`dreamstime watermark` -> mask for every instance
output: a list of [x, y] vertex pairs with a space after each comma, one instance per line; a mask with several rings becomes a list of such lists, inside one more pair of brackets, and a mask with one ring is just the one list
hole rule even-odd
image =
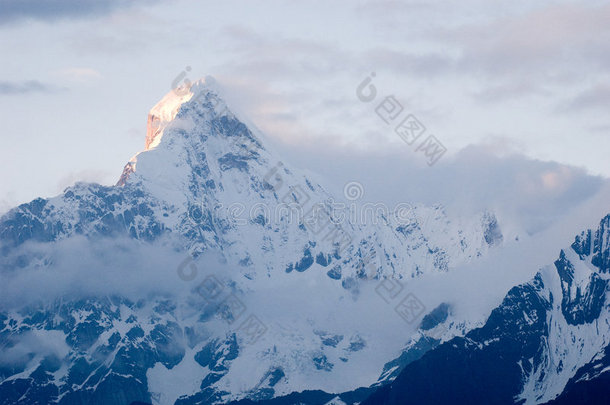
[[274, 205], [265, 203], [256, 203], [249, 205], [241, 202], [237, 202], [226, 205], [218, 203], [213, 207], [214, 214], [209, 216], [209, 218], [203, 202], [189, 203], [188, 213], [189, 219], [195, 224], [201, 224], [221, 218], [237, 226], [243, 226], [253, 223], [257, 223], [261, 225], [282, 223], [287, 224], [301, 224], [313, 230], [318, 228], [327, 222], [338, 226], [348, 224], [374, 225], [384, 223], [389, 218], [394, 218], [397, 224], [403, 226], [411, 224], [415, 219], [411, 214], [412, 206], [406, 203], [400, 203], [391, 208], [383, 203], [364, 203], [360, 205], [353, 203], [347, 204], [330, 199], [322, 203], [314, 203], [306, 212], [302, 205], [294, 202], [290, 203], [282, 202]]
[[[400, 120], [399, 118], [404, 110], [403, 106], [392, 94], [384, 98], [375, 108], [374, 110], [377, 115], [386, 125], [395, 124], [394, 131], [407, 145], [412, 146], [420, 139], [426, 131], [426, 127], [412, 114], [406, 114]], [[415, 151], [423, 153], [427, 160], [427, 165], [432, 166], [444, 155], [447, 150], [437, 138], [433, 135], [428, 135], [423, 141], [417, 144]], [[356, 88], [356, 94], [359, 100], [364, 103], [369, 103], [373, 101], [377, 98], [377, 87], [372, 83], [375, 73], [373, 72], [362, 81]]]
[[[206, 208], [203, 202], [189, 203], [188, 214], [190, 220], [197, 225], [211, 224], [216, 225], [220, 221], [239, 226], [255, 223], [262, 225], [272, 224], [276, 225], [293, 223], [302, 226], [323, 242], [328, 242], [335, 248], [335, 252], [338, 256], [352, 243], [353, 237], [347, 226], [362, 220], [377, 221], [375, 213], [389, 214], [388, 209], [383, 204], [369, 205], [360, 210], [354, 202], [347, 204], [340, 202], [336, 202], [331, 198], [323, 202], [313, 202], [310, 194], [305, 188], [311, 189], [312, 185], [303, 186], [296, 184], [287, 185], [284, 181], [284, 164], [280, 161], [264, 175], [265, 187], [273, 192], [277, 199], [274, 203], [269, 204], [261, 202], [250, 205], [240, 202], [236, 202], [225, 206], [218, 202], [211, 210]], [[412, 208], [404, 204], [397, 207], [398, 218], [404, 217], [404, 212]]]

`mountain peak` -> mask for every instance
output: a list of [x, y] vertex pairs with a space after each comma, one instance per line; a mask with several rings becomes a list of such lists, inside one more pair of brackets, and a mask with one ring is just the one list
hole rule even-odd
[[[194, 132], [198, 133], [201, 131], [193, 131], [194, 122], [186, 123], [189, 119], [198, 121], [198, 117], [206, 117], [210, 121], [224, 116], [235, 119], [234, 115], [229, 109], [224, 99], [222, 86], [210, 75], [193, 82], [186, 80], [179, 86], [175, 86], [154, 106], [149, 111], [147, 122], [147, 129], [144, 150], [132, 157], [125, 167], [117, 184], [123, 186], [132, 173], [136, 171], [136, 164], [141, 154], [157, 149], [161, 143], [165, 134], [179, 128], [187, 132]], [[253, 144], [258, 144], [257, 140], [252, 140]]]
[[182, 105], [192, 100], [205, 100], [206, 98], [212, 101], [210, 107], [218, 112], [228, 109], [221, 96], [221, 87], [213, 77], [208, 75], [194, 82], [185, 81], [183, 85], [176, 86], [161, 99], [149, 112], [145, 147], [145, 151], [158, 146], [164, 130], [168, 123], [174, 120]]

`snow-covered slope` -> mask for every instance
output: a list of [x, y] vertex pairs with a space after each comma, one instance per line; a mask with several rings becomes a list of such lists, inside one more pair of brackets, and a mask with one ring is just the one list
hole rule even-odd
[[[4, 299], [0, 313], [0, 338], [4, 347], [0, 370], [0, 398], [6, 403], [127, 403], [137, 400], [162, 404], [223, 402], [242, 398], [261, 399], [310, 389], [338, 393], [392, 380], [408, 362], [403, 358], [423, 336], [433, 344], [416, 346], [421, 354], [443, 340], [465, 333], [474, 325], [466, 319], [452, 318], [447, 305], [430, 299], [426, 291], [410, 291], [408, 281], [425, 276], [442, 275], [485, 254], [491, 247], [502, 244], [502, 233], [493, 214], [486, 212], [471, 218], [449, 218], [442, 207], [408, 204], [408, 191], [399, 210], [382, 210], [354, 207], [367, 215], [349, 218], [337, 211], [339, 201], [349, 206], [352, 196], [331, 196], [324, 188], [265, 148], [260, 135], [246, 126], [223, 101], [221, 86], [209, 77], [180, 92], [171, 92], [150, 111], [145, 149], [129, 161], [115, 187], [79, 183], [52, 199], [38, 199], [11, 210], [0, 219], [0, 275], [5, 286], [22, 276], [50, 275], [62, 268], [63, 252], [78, 241], [87, 241], [71, 256], [87, 256], [87, 246], [101, 246], [109, 241], [126, 241], [101, 253], [101, 264], [83, 266], [78, 274], [87, 279], [87, 272], [116, 266], [113, 256], [127, 252], [135, 263], [146, 245], [163, 257], [180, 257], [169, 270], [165, 263], [148, 263], [150, 279], [167, 272], [186, 287], [156, 295], [148, 291], [136, 295], [75, 293], [74, 297], [22, 302]], [[54, 344], [36, 349], [40, 341]]]
[[609, 262], [610, 214], [601, 220], [598, 228], [581, 233], [570, 247], [562, 250], [554, 264], [541, 269], [531, 281], [511, 289], [500, 306], [493, 310], [485, 325], [446, 342], [408, 365], [392, 383], [381, 388], [367, 400], [364, 404], [398, 404], [477, 403], [500, 404], [575, 403], [602, 404], [608, 402], [608, 348], [610, 343]]

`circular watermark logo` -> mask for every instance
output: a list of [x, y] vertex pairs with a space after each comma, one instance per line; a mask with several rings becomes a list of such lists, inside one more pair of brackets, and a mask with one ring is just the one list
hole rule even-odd
[[344, 195], [348, 200], [353, 201], [357, 200], [363, 197], [364, 193], [364, 188], [362, 184], [358, 182], [353, 181], [345, 184], [344, 189]]
[[406, 225], [412, 222], [413, 212], [413, 207], [407, 203], [403, 202], [396, 205], [394, 209], [394, 216], [397, 222], [401, 224]]
[[202, 222], [204, 214], [203, 212], [202, 205], [197, 203], [190, 203], [188, 207], [188, 216], [190, 220], [196, 224], [200, 224]]

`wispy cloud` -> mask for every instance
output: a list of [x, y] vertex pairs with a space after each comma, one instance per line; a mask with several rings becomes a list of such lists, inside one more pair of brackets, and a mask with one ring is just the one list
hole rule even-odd
[[233, 25], [223, 28], [219, 34], [219, 38], [223, 38], [226, 48], [233, 56], [222, 65], [222, 71], [239, 73], [241, 75], [248, 74], [273, 80], [280, 79], [297, 80], [304, 77], [318, 77], [323, 75], [339, 74], [354, 65], [354, 55], [339, 46], [318, 40], [304, 39], [279, 35], [274, 36], [264, 35], [257, 31], [244, 26]]
[[[165, 237], [150, 244], [143, 244], [137, 240], [120, 237], [115, 239], [107, 238], [85, 238], [78, 236], [49, 244], [29, 242], [18, 248], [8, 256], [0, 257], [0, 269], [16, 268], [15, 259], [28, 252], [30, 259], [21, 262], [19, 272], [0, 272], [0, 283], [3, 287], [3, 293], [0, 297], [0, 310], [24, 307], [54, 300], [62, 297], [66, 299], [76, 299], [105, 296], [115, 294], [136, 300], [157, 294], [176, 297], [187, 296], [197, 284], [187, 283], [177, 275], [177, 266], [189, 257], [188, 253], [167, 248], [177, 243], [173, 238]], [[202, 273], [211, 269], [221, 270], [229, 277], [234, 276], [239, 270], [221, 263], [221, 256], [216, 252], [210, 251], [198, 257], [194, 263]], [[49, 257], [50, 266], [39, 266], [31, 259], [37, 257]]]
[[606, 134], [610, 133], [610, 124], [599, 124], [597, 125], [591, 125], [587, 127], [587, 131], [588, 130], [595, 133]]
[[560, 112], [579, 111], [602, 108], [607, 110], [610, 106], [610, 85], [602, 84], [600, 85], [594, 86], [578, 94], [569, 102], [559, 108]]
[[544, 89], [537, 83], [525, 81], [510, 81], [504, 84], [486, 87], [480, 91], [473, 93], [475, 100], [484, 104], [501, 102], [531, 95], [544, 96], [550, 96], [551, 94], [548, 90]]
[[2, 0], [0, 3], [0, 24], [4, 24], [13, 23], [25, 19], [33, 19], [51, 21], [62, 18], [98, 16], [107, 14], [117, 9], [131, 6], [138, 3], [142, 3], [144, 1], [114, 0], [100, 0], [92, 1], [70, 0]]
[[32, 93], [53, 93], [59, 90], [57, 87], [43, 83], [39, 81], [35, 80], [29, 80], [18, 82], [0, 81], [0, 95], [14, 95]]
[[462, 49], [461, 68], [468, 72], [477, 71], [492, 75], [513, 76], [524, 73], [542, 78], [549, 77], [549, 68], [556, 77], [559, 70], [564, 74], [577, 75], [583, 68], [596, 69], [606, 66], [610, 60], [604, 50], [608, 50], [608, 42], [610, 31], [607, 21], [610, 16], [610, 6], [594, 6], [552, 5], [522, 14], [502, 18], [483, 24], [472, 24], [447, 30], [438, 36], [444, 41], [453, 42]]

